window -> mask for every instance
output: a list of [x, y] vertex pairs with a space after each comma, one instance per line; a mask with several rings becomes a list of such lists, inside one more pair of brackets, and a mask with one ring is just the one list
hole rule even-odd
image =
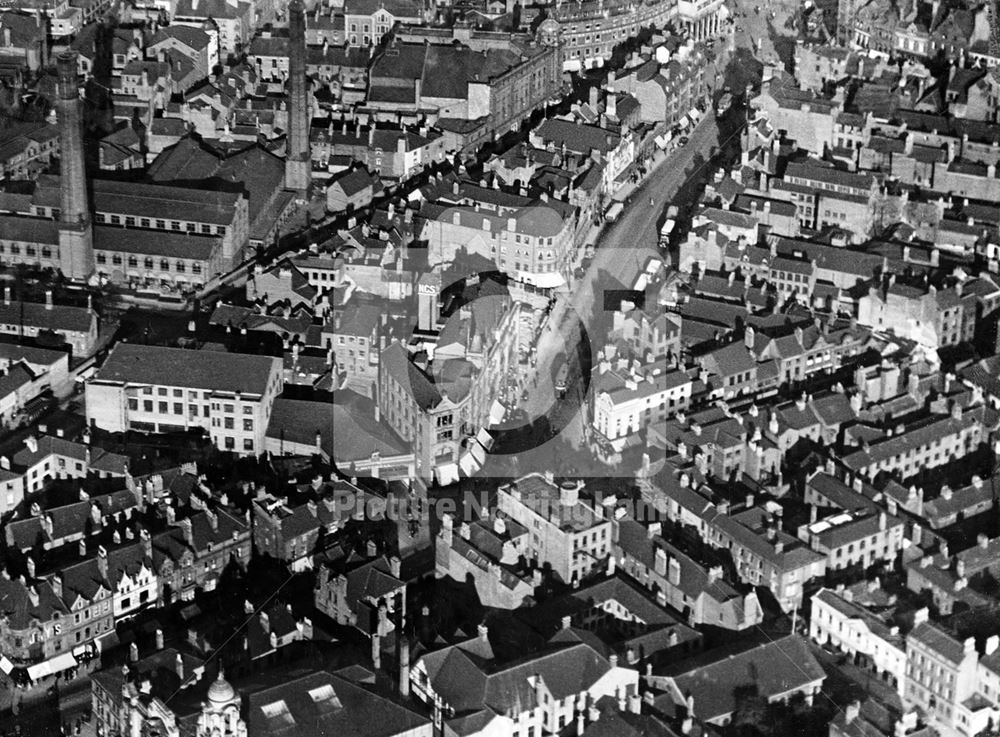
[[254, 441], [251, 439], [244, 439], [243, 443], [243, 447], [244, 451], [254, 451]]
[[244, 431], [248, 432], [252, 432], [254, 428], [253, 419], [243, 419], [243, 427]]
[[224, 446], [226, 450], [233, 450], [235, 447], [235, 439], [232, 437], [224, 437]]
[[158, 402], [158, 411], [162, 414], [166, 414], [168, 411], [168, 402]]
[[234, 429], [234, 420], [230, 417], [226, 417], [224, 420], [224, 428], [230, 430]]

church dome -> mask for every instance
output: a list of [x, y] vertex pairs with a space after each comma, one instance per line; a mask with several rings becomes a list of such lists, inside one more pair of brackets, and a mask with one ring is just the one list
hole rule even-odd
[[218, 677], [211, 685], [208, 691], [208, 699], [213, 704], [228, 704], [236, 699], [236, 692], [229, 682], [224, 679], [222, 671], [220, 670]]

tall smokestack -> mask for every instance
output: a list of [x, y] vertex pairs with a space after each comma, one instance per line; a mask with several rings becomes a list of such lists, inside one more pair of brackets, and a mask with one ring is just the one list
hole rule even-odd
[[304, 197], [308, 196], [311, 183], [311, 164], [309, 148], [309, 110], [307, 92], [305, 33], [305, 18], [302, 0], [291, 0], [289, 5], [289, 116], [286, 162], [286, 187]]
[[58, 77], [57, 94], [57, 112], [59, 120], [61, 171], [61, 201], [59, 229], [59, 261], [62, 272], [68, 278], [81, 281], [90, 276], [94, 269], [93, 235], [89, 210], [83, 142], [83, 118], [78, 81], [78, 60], [76, 51], [64, 51], [57, 56]]

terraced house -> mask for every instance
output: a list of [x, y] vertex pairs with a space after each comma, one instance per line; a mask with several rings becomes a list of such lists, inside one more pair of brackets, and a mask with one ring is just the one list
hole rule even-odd
[[168, 529], [152, 536], [152, 556], [159, 586], [158, 600], [165, 604], [192, 600], [197, 590], [213, 591], [225, 567], [231, 563], [244, 568], [249, 561], [251, 550], [251, 529], [249, 521], [237, 517], [222, 509], [214, 511], [206, 509], [181, 519], [175, 519], [172, 507], [168, 507]]

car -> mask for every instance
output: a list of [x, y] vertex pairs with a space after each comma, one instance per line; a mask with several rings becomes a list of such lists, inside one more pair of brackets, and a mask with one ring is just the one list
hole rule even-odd
[[683, 146], [683, 145], [687, 145], [690, 139], [686, 136], [682, 136], [679, 140], [679, 144]]

